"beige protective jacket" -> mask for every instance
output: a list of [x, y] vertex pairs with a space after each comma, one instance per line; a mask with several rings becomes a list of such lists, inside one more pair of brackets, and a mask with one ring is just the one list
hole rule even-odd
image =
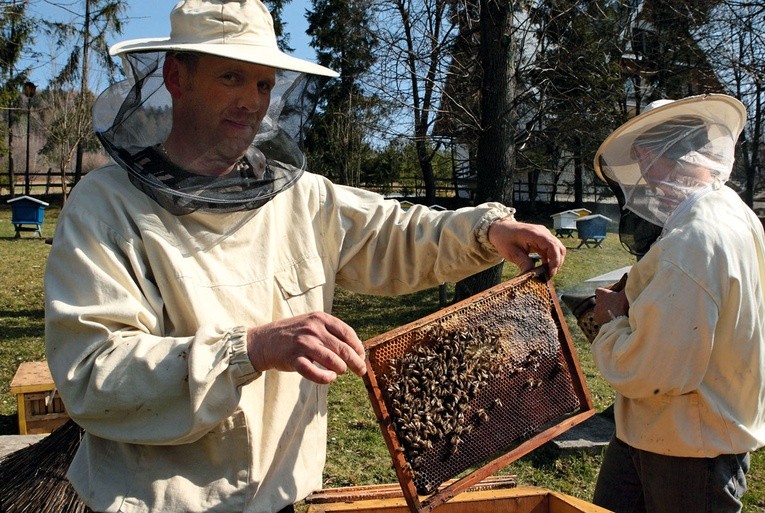
[[629, 314], [604, 324], [592, 345], [595, 362], [603, 376], [617, 391], [615, 407], [616, 433], [618, 438], [634, 447], [663, 455], [687, 457], [712, 457], [722, 454], [739, 454], [765, 446], [765, 271], [765, 239], [761, 222], [729, 186], [716, 189], [705, 189], [679, 206], [665, 224], [663, 235], [630, 270], [625, 290], [630, 306]]
[[395, 295], [454, 281], [498, 263], [501, 259], [486, 238], [490, 222], [513, 212], [497, 203], [448, 213], [415, 206], [405, 212], [394, 202], [372, 193], [331, 184], [327, 179], [307, 173], [293, 186], [256, 211], [222, 214], [196, 213], [175, 218], [133, 187], [122, 168], [110, 166], [88, 174], [76, 187], [61, 214], [45, 274], [47, 359], [70, 416], [88, 431], [69, 471], [71, 482], [92, 509], [107, 512], [274, 512], [320, 488], [326, 450], [327, 388], [307, 381], [296, 373], [269, 371], [259, 375], [248, 362], [244, 328], [314, 311], [331, 311], [336, 285], [361, 293]]

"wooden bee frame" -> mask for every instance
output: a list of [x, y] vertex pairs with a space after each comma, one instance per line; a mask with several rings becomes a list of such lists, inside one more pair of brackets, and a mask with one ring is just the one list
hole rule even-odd
[[414, 322], [395, 329], [367, 341], [367, 371], [364, 382], [379, 423], [407, 504], [412, 513], [426, 513], [490, 475], [593, 415], [594, 409], [556, 294], [543, 266]]

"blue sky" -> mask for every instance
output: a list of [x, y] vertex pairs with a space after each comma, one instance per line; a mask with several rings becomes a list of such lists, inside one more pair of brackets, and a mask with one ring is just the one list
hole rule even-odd
[[[110, 45], [123, 40], [142, 38], [165, 37], [170, 33], [169, 13], [178, 0], [129, 0], [123, 34], [111, 38]], [[293, 56], [314, 60], [315, 53], [309, 45], [309, 39], [305, 32], [307, 25], [304, 15], [305, 11], [310, 5], [309, 0], [293, 0], [284, 11], [286, 29], [290, 34], [290, 45], [295, 49]], [[82, 23], [81, 19], [84, 12], [84, 0], [32, 0], [28, 8], [30, 14], [40, 18], [63, 22]], [[39, 87], [45, 87], [56, 68], [62, 66], [71, 49], [52, 48], [50, 42], [43, 36], [36, 36], [36, 49], [44, 56], [35, 62], [28, 62], [33, 68], [31, 78]], [[90, 85], [97, 92], [106, 87], [106, 79], [95, 70]]]

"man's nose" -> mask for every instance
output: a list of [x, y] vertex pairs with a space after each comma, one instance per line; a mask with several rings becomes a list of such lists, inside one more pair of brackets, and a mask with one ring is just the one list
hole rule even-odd
[[244, 89], [239, 99], [239, 108], [252, 112], [258, 112], [265, 111], [268, 106], [269, 99], [268, 95], [263, 95], [257, 85], [245, 88]]

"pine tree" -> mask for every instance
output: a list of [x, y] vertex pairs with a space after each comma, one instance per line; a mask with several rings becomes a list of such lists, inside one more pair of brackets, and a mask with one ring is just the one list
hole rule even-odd
[[362, 165], [371, 151], [365, 141], [367, 133], [365, 129], [374, 115], [377, 105], [375, 99], [365, 95], [360, 83], [360, 77], [373, 64], [375, 41], [369, 28], [370, 5], [368, 0], [312, 0], [313, 9], [308, 16], [309, 27], [307, 32], [312, 38], [311, 44], [317, 51], [319, 63], [340, 72], [340, 78], [331, 82], [326, 88], [321, 112], [314, 118], [307, 140], [312, 169], [343, 184], [359, 185]]
[[[13, 145], [13, 133], [12, 128], [17, 119], [15, 107], [17, 106], [23, 83], [27, 80], [27, 70], [16, 69], [23, 54], [31, 45], [31, 38], [34, 27], [34, 21], [26, 15], [27, 0], [13, 0], [9, 2], [1, 2], [0, 7], [0, 35], [0, 75], [2, 82], [0, 89], [0, 105], [6, 112], [6, 125], [1, 127], [3, 136], [0, 140], [0, 150], [7, 155], [8, 175], [8, 184], [11, 196], [15, 195], [15, 174], [14, 161], [12, 153]], [[2, 143], [7, 139], [7, 147]]]
[[625, 113], [619, 111], [619, 106], [624, 104], [624, 80], [621, 57], [624, 46], [618, 43], [627, 17], [626, 8], [617, 1], [547, 0], [531, 12], [541, 49], [525, 81], [535, 85], [535, 94], [531, 95], [530, 109], [537, 114], [527, 119], [529, 143], [519, 166], [530, 173], [537, 169], [550, 170], [556, 178], [556, 185], [564, 169], [574, 169], [574, 202], [576, 206], [582, 206], [584, 183], [594, 183], [590, 160], [599, 145], [616, 125], [623, 121]]

